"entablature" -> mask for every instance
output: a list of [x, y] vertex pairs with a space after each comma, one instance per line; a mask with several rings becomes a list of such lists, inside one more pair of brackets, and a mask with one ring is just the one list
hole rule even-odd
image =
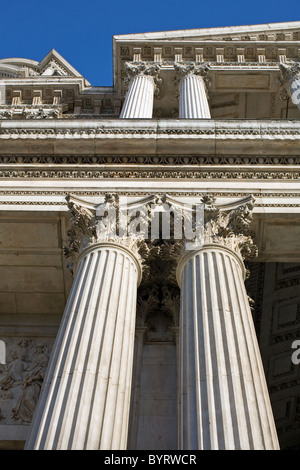
[[51, 155], [167, 155], [201, 156], [206, 155], [222, 156], [226, 155], [245, 156], [284, 156], [288, 153], [290, 157], [299, 156], [300, 120], [250, 120], [178, 119], [116, 119], [106, 120], [98, 119], [77, 120], [45, 119], [21, 121], [21, 120], [8, 119], [0, 121], [0, 155], [36, 155], [40, 154]]

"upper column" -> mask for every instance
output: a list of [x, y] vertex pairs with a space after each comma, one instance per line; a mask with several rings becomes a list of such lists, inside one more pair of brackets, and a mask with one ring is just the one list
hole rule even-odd
[[175, 64], [175, 70], [177, 70], [182, 77], [180, 84], [179, 111], [179, 118], [199, 119], [202, 118], [211, 118], [211, 116], [208, 101], [205, 81], [207, 81], [206, 77], [208, 69], [208, 66], [204, 64], [200, 65], [191, 62], [186, 64]]
[[144, 62], [139, 62], [135, 63], [127, 63], [126, 66], [130, 81], [129, 86], [120, 116], [120, 118], [139, 118], [150, 119], [152, 118], [154, 97], [156, 90], [156, 85], [158, 81], [159, 65], [157, 64], [148, 64]]
[[300, 110], [300, 64], [299, 62], [292, 65], [280, 64], [280, 68], [283, 79], [281, 83], [283, 86], [282, 95], [286, 95], [291, 97], [293, 103], [297, 105]]

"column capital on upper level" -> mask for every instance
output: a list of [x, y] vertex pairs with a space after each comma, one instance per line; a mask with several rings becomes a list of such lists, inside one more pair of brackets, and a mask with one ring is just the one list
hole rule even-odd
[[161, 68], [161, 64], [157, 62], [135, 61], [131, 62], [125, 62], [125, 70], [128, 76], [123, 79], [125, 87], [127, 88], [131, 80], [135, 77], [141, 75], [147, 77], [152, 80], [155, 88], [154, 94], [158, 97], [159, 91], [159, 86], [161, 82], [159, 75]]
[[179, 73], [181, 76], [185, 76], [190, 74], [199, 75], [203, 77], [206, 77], [208, 72], [210, 68], [210, 63], [208, 62], [201, 62], [201, 63], [189, 61], [190, 62], [174, 62], [174, 67], [175, 71]]
[[177, 73], [177, 76], [175, 80], [175, 84], [180, 81], [185, 77], [192, 75], [201, 76], [207, 88], [212, 84], [211, 83], [208, 77], [208, 73], [210, 68], [210, 62], [200, 62], [202, 63], [194, 62], [174, 62], [174, 68]]
[[[208, 102], [209, 97], [207, 88], [211, 85], [208, 75], [208, 72], [210, 65], [209, 63], [185, 62], [174, 62], [174, 68], [177, 75], [173, 83], [175, 87], [175, 95], [179, 100], [179, 118], [210, 118], [210, 112]], [[180, 90], [179, 92], [178, 85], [180, 85]]]
[[147, 75], [155, 77], [159, 72], [161, 67], [160, 63], [152, 62], [139, 61], [136, 61], [132, 62], [127, 62], [125, 63], [125, 67], [126, 71], [130, 78], [140, 74]]

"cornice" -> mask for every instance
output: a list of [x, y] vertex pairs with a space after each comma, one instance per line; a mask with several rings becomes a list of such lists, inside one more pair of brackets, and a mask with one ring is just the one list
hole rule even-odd
[[[248, 156], [250, 165], [252, 156], [282, 156], [287, 152], [291, 158], [299, 157], [300, 121], [296, 120], [272, 120], [268, 121], [246, 120], [215, 120], [211, 119], [195, 120], [128, 120], [124, 119], [106, 120], [61, 120], [57, 119], [15, 120], [6, 119], [0, 122], [0, 155], [6, 156], [11, 155], [45, 155], [49, 156], [66, 155], [66, 162], [70, 153], [74, 156], [90, 155], [94, 157], [94, 163], [98, 163], [98, 155], [109, 156], [118, 155], [123, 157], [122, 163], [127, 163], [132, 155], [143, 156], [142, 161], [136, 160], [137, 164], [143, 164], [146, 156], [152, 156], [154, 165], [161, 161], [161, 156], [168, 156], [166, 163], [172, 163], [172, 154], [200, 156], [204, 154], [215, 156], [215, 162], [225, 154], [234, 156], [239, 155]], [[264, 164], [264, 160], [257, 160], [257, 164]]]
[[194, 37], [198, 38], [201, 37], [214, 39], [220, 35], [228, 35], [232, 36], [238, 34], [268, 33], [268, 34], [280, 32], [291, 32], [294, 30], [300, 29], [300, 21], [293, 21], [289, 22], [270, 23], [251, 25], [244, 25], [220, 27], [208, 28], [201, 28], [178, 30], [151, 32], [117, 35], [114, 36], [114, 41], [124, 41], [145, 39], [146, 40], [156, 39], [167, 40], [179, 38], [180, 39], [189, 39]]
[[18, 120], [4, 120], [0, 121], [0, 139], [22, 136], [22, 139], [33, 136], [36, 140], [40, 136], [44, 138], [48, 136], [52, 138], [64, 136], [71, 136], [76, 139], [83, 138], [89, 138], [95, 136], [108, 136], [125, 135], [129, 137], [134, 135], [143, 137], [154, 136], [195, 136], [214, 137], [230, 135], [246, 137], [281, 136], [291, 136], [300, 137], [300, 120], [245, 120], [241, 119], [235, 120], [217, 120], [213, 119], [191, 120], [159, 120], [154, 119], [148, 120], [141, 119], [137, 120], [103, 120], [92, 119], [85, 122], [82, 120], [53, 120], [49, 121], [32, 121], [26, 122]]

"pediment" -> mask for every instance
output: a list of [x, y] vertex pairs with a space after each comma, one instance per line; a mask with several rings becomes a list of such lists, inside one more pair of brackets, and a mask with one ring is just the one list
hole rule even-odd
[[0, 77], [6, 78], [31, 77], [37, 76], [38, 77], [60, 77], [82, 77], [82, 75], [73, 67], [53, 48], [40, 62], [28, 59], [20, 58], [9, 58], [0, 60]]
[[39, 64], [40, 75], [47, 76], [72, 76], [81, 77], [82, 75], [73, 67], [53, 48], [44, 58]]

